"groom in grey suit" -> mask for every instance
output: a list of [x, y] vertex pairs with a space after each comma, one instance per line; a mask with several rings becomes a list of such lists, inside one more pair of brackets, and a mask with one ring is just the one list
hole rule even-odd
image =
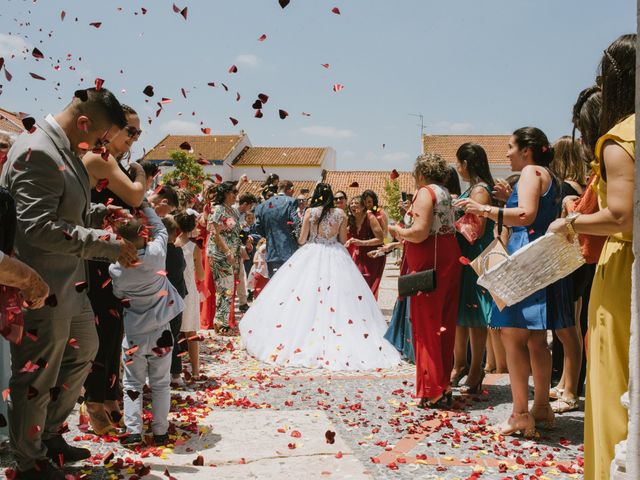
[[[90, 456], [89, 450], [68, 445], [61, 434], [65, 421], [73, 408], [98, 348], [94, 317], [86, 291], [85, 260], [119, 261], [131, 266], [137, 259], [135, 246], [99, 230], [107, 207], [91, 204], [89, 176], [80, 158], [87, 149], [102, 148], [127, 123], [122, 108], [112, 93], [105, 89], [77, 90], [71, 103], [59, 114], [49, 116], [37, 125], [34, 132], [21, 134], [10, 151], [1, 182], [8, 189], [15, 200], [18, 220], [15, 247], [16, 256], [39, 273], [49, 286], [52, 294], [44, 308], [28, 310], [25, 314], [25, 337], [20, 345], [11, 344], [12, 376], [10, 382], [9, 423], [11, 444], [18, 463], [18, 479], [64, 479], [64, 472], [46, 458], [52, 459], [55, 463], [76, 461]], [[27, 363], [40, 365], [35, 371], [21, 371]]]

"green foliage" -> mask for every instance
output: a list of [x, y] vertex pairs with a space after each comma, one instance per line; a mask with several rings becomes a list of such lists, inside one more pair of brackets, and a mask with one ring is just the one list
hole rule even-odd
[[398, 207], [398, 204], [401, 200], [401, 193], [399, 183], [397, 180], [385, 180], [384, 191], [384, 197], [387, 208], [386, 209], [388, 216], [396, 222], [400, 222], [403, 217]]
[[201, 191], [205, 177], [204, 168], [195, 159], [193, 156], [189, 155], [183, 150], [170, 151], [170, 157], [174, 164], [175, 169], [163, 175], [163, 183], [175, 182], [182, 188], [186, 188], [192, 193], [197, 194]]

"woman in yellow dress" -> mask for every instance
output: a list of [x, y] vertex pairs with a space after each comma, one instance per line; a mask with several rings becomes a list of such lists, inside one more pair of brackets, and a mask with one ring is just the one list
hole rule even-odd
[[584, 478], [591, 480], [609, 480], [615, 445], [627, 437], [628, 414], [620, 401], [621, 395], [628, 390], [631, 307], [631, 269], [634, 258], [632, 250], [635, 132], [635, 79], [636, 35], [622, 35], [605, 50], [601, 63], [601, 82], [603, 106], [601, 120], [601, 132], [607, 132], [596, 142], [594, 171], [599, 177], [596, 187], [600, 208], [597, 213], [587, 215], [571, 214], [550, 224], [549, 231], [570, 234], [581, 233], [608, 236], [598, 263], [592, 288], [589, 312], [587, 371], [587, 386], [585, 416]]

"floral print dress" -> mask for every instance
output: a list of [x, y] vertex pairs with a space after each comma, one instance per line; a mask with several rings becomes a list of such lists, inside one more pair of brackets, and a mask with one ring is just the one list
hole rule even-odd
[[208, 225], [211, 230], [216, 229], [233, 255], [233, 263], [229, 262], [225, 252], [219, 249], [215, 242], [215, 234], [211, 233], [207, 247], [207, 255], [212, 273], [216, 284], [216, 310], [214, 322], [218, 328], [228, 329], [234, 290], [234, 280], [239, 272], [239, 263], [241, 242], [240, 237], [240, 213], [233, 207], [228, 208], [223, 205], [215, 205], [208, 218]]

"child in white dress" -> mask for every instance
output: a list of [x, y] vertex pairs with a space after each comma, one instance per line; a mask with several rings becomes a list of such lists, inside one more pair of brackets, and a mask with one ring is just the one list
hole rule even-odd
[[182, 248], [186, 264], [184, 272], [184, 277], [187, 290], [187, 294], [184, 300], [185, 307], [183, 313], [181, 330], [187, 339], [188, 351], [192, 377], [197, 380], [200, 376], [199, 345], [199, 338], [197, 332], [200, 328], [200, 294], [197, 288], [196, 279], [201, 283], [204, 279], [204, 268], [202, 260], [202, 249], [196, 244], [192, 235], [196, 227], [196, 215], [187, 211], [174, 216], [180, 230], [180, 234], [176, 240], [175, 245]]

